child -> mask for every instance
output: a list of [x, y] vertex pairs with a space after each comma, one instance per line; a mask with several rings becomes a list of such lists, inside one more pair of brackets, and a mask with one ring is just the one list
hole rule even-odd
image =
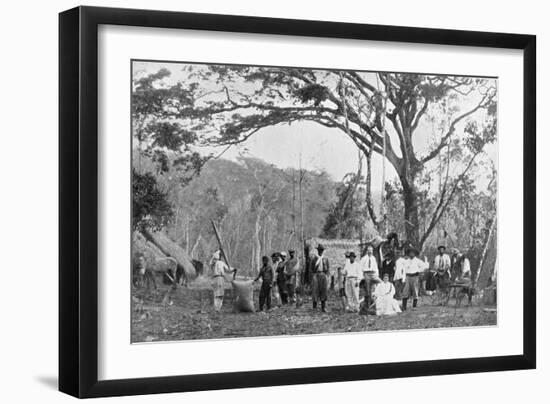
[[265, 304], [267, 310], [271, 309], [271, 290], [274, 278], [274, 272], [273, 268], [269, 263], [269, 258], [266, 256], [262, 256], [262, 267], [258, 275], [254, 281], [258, 281], [261, 277], [262, 283], [259, 296], [259, 310], [262, 312]]
[[348, 307], [346, 294], [345, 287], [345, 276], [342, 270], [342, 266], [337, 268], [336, 285], [342, 310], [342, 311], [346, 311], [347, 306]]

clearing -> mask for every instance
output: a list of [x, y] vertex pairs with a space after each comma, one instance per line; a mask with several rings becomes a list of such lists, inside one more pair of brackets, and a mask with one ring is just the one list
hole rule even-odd
[[[306, 296], [302, 306], [289, 305], [273, 309], [268, 312], [244, 313], [234, 313], [231, 299], [232, 293], [231, 289], [226, 290], [226, 296], [221, 313], [215, 313], [212, 306], [212, 291], [206, 284], [187, 287], [179, 287], [174, 293], [172, 305], [163, 306], [162, 299], [169, 287], [160, 283], [158, 291], [147, 292], [143, 289], [135, 290], [132, 302], [132, 342], [174, 341], [180, 340], [289, 335], [317, 334], [389, 330], [484, 326], [494, 326], [497, 322], [496, 306], [486, 307], [476, 301], [472, 307], [455, 307], [455, 300], [451, 299], [448, 306], [433, 305], [431, 297], [425, 296], [420, 299], [418, 307], [395, 316], [383, 317], [342, 312], [339, 308], [336, 293], [331, 291], [327, 305], [329, 312], [312, 311], [310, 297]], [[258, 290], [254, 291], [254, 304], [258, 309]]]

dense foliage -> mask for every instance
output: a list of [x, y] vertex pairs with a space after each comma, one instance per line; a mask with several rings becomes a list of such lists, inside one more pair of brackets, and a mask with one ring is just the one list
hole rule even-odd
[[167, 194], [160, 190], [155, 177], [150, 173], [141, 174], [133, 170], [132, 173], [132, 210], [133, 218], [132, 222], [133, 230], [143, 231], [144, 230], [159, 230], [168, 225], [169, 221], [173, 215], [172, 207], [167, 198]]

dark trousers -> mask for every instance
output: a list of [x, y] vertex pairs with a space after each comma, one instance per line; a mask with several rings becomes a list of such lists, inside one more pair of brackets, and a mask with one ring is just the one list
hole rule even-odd
[[425, 289], [428, 291], [435, 291], [437, 287], [437, 278], [436, 274], [430, 271], [428, 271], [425, 275], [426, 284], [425, 285]]
[[328, 280], [329, 275], [323, 272], [314, 272], [312, 280], [312, 299], [314, 306], [317, 301], [325, 302], [327, 299], [329, 284], [329, 278]]
[[281, 299], [281, 303], [283, 304], [287, 304], [288, 302], [287, 284], [285, 279], [278, 279], [277, 281], [277, 285], [279, 290], [279, 294]]
[[288, 280], [286, 286], [288, 297], [291, 302], [295, 301], [296, 296], [295, 295], [295, 281], [293, 282], [288, 283]]
[[268, 310], [271, 308], [271, 285], [268, 283], [262, 283], [260, 290], [259, 299], [259, 307], [260, 311], [262, 311], [265, 305]]
[[447, 271], [443, 273], [438, 273], [435, 275], [436, 281], [437, 289], [447, 291], [449, 287], [450, 283], [450, 276]]

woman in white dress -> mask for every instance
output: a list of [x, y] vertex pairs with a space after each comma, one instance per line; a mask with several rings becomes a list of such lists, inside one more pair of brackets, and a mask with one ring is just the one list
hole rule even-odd
[[399, 304], [394, 298], [395, 292], [395, 288], [393, 284], [389, 280], [389, 274], [384, 274], [383, 278], [383, 282], [379, 283], [376, 287], [374, 293], [376, 308], [376, 315], [380, 316], [383, 315], [394, 315], [401, 312]]

